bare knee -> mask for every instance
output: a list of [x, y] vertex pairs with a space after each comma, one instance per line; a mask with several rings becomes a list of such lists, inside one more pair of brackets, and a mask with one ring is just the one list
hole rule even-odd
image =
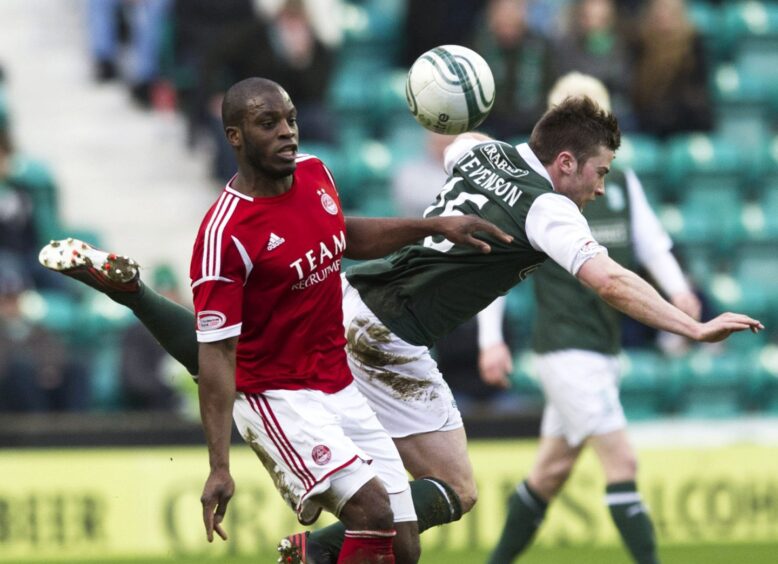
[[475, 505], [478, 499], [478, 494], [477, 487], [474, 480], [470, 479], [458, 489], [454, 488], [459, 498], [462, 511], [463, 514], [468, 513]]
[[543, 498], [548, 501], [557, 495], [564, 485], [569, 477], [575, 461], [573, 458], [564, 458], [534, 467], [530, 474], [529, 479], [530, 486]]
[[348, 529], [359, 530], [389, 530], [393, 528], [393, 514], [387, 492], [378, 480], [374, 478], [361, 487], [348, 501], [341, 510], [340, 519]]
[[417, 522], [413, 521], [411, 522], [401, 522], [395, 524], [396, 535], [394, 540], [393, 547], [396, 564], [415, 564], [420, 560], [421, 550]]
[[619, 453], [619, 456], [608, 461], [604, 468], [607, 482], [614, 483], [632, 481], [636, 479], [638, 467], [638, 461], [633, 451], [629, 450]]

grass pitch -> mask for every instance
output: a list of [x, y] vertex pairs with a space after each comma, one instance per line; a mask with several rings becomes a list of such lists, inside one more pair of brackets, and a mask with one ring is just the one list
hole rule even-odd
[[[687, 545], [662, 547], [660, 551], [663, 564], [733, 564], [738, 563], [759, 564], [773, 564], [778, 560], [778, 543], [767, 544]], [[592, 547], [554, 548], [537, 547], [528, 551], [520, 561], [523, 564], [628, 564], [630, 561], [625, 551], [619, 548], [596, 548]], [[225, 556], [214, 558], [205, 557], [189, 558], [179, 558], [175, 557], [150, 559], [95, 560], [90, 563], [109, 564], [197, 564], [203, 563], [224, 564], [275, 564], [277, 556], [271, 552], [250, 557], [233, 557]], [[439, 552], [427, 551], [422, 556], [420, 564], [481, 564], [486, 561], [487, 553], [480, 551], [456, 552]], [[35, 561], [35, 564], [63, 564], [69, 561]], [[25, 564], [33, 562], [28, 560]]]

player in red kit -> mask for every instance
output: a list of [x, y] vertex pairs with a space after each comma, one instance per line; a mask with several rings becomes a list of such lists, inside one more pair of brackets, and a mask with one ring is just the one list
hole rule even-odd
[[199, 376], [200, 405], [211, 470], [202, 493], [203, 517], [208, 539], [227, 538], [222, 522], [235, 487], [229, 469], [231, 419], [273, 478], [276, 487], [304, 525], [314, 522], [322, 508], [336, 514], [348, 529], [338, 563], [414, 563], [419, 559], [418, 530], [407, 477], [396, 448], [353, 382], [346, 359], [340, 270], [341, 258], [364, 259], [380, 257], [432, 234], [489, 252], [490, 246], [472, 235], [478, 231], [508, 243], [511, 238], [491, 224], [474, 216], [409, 219], [343, 218], [333, 178], [319, 158], [298, 154], [296, 111], [287, 93], [273, 81], [253, 77], [233, 85], [224, 97], [222, 113], [226, 136], [237, 154], [238, 170], [203, 220], [194, 247], [190, 269], [195, 307], [196, 338], [180, 327], [193, 327], [191, 312], [167, 302], [141, 283], [135, 261], [103, 252], [75, 240], [53, 242], [40, 252], [42, 265], [82, 281], [130, 308], [168, 351]]

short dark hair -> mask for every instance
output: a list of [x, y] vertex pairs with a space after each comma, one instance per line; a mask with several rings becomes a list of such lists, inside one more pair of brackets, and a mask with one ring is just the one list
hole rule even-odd
[[604, 147], [615, 152], [620, 145], [621, 135], [617, 120], [611, 113], [604, 110], [587, 96], [581, 97], [569, 97], [546, 112], [534, 127], [529, 140], [529, 146], [544, 166], [548, 165], [563, 151], [570, 151], [581, 164], [597, 153], [600, 147]]
[[271, 80], [258, 77], [252, 77], [238, 82], [231, 86], [224, 95], [221, 108], [223, 127], [236, 126], [242, 123], [247, 107], [247, 101], [258, 94], [263, 94], [272, 90], [283, 90], [279, 84]]

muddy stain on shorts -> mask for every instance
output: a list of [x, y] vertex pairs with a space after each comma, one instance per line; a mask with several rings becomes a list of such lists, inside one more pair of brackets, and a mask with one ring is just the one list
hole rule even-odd
[[258, 436], [249, 427], [243, 436], [244, 440], [254, 452], [273, 480], [275, 486], [284, 500], [292, 509], [296, 510], [298, 498], [294, 495], [292, 487], [287, 481], [284, 470], [275, 463], [275, 462], [257, 440]]
[[379, 345], [391, 342], [391, 333], [389, 329], [378, 323], [371, 323], [369, 319], [356, 317], [349, 325], [347, 333], [347, 350], [355, 361], [373, 367], [379, 367], [405, 364], [415, 361], [416, 357], [396, 354], [383, 350]]
[[402, 401], [431, 401], [438, 397], [433, 382], [400, 374], [393, 371], [392, 367], [408, 364], [417, 361], [420, 357], [403, 355], [384, 350], [382, 346], [392, 342], [391, 331], [382, 324], [363, 317], [355, 317], [349, 325], [347, 333], [347, 349], [350, 356], [368, 376], [368, 382], [376, 381], [391, 391], [393, 397]]

